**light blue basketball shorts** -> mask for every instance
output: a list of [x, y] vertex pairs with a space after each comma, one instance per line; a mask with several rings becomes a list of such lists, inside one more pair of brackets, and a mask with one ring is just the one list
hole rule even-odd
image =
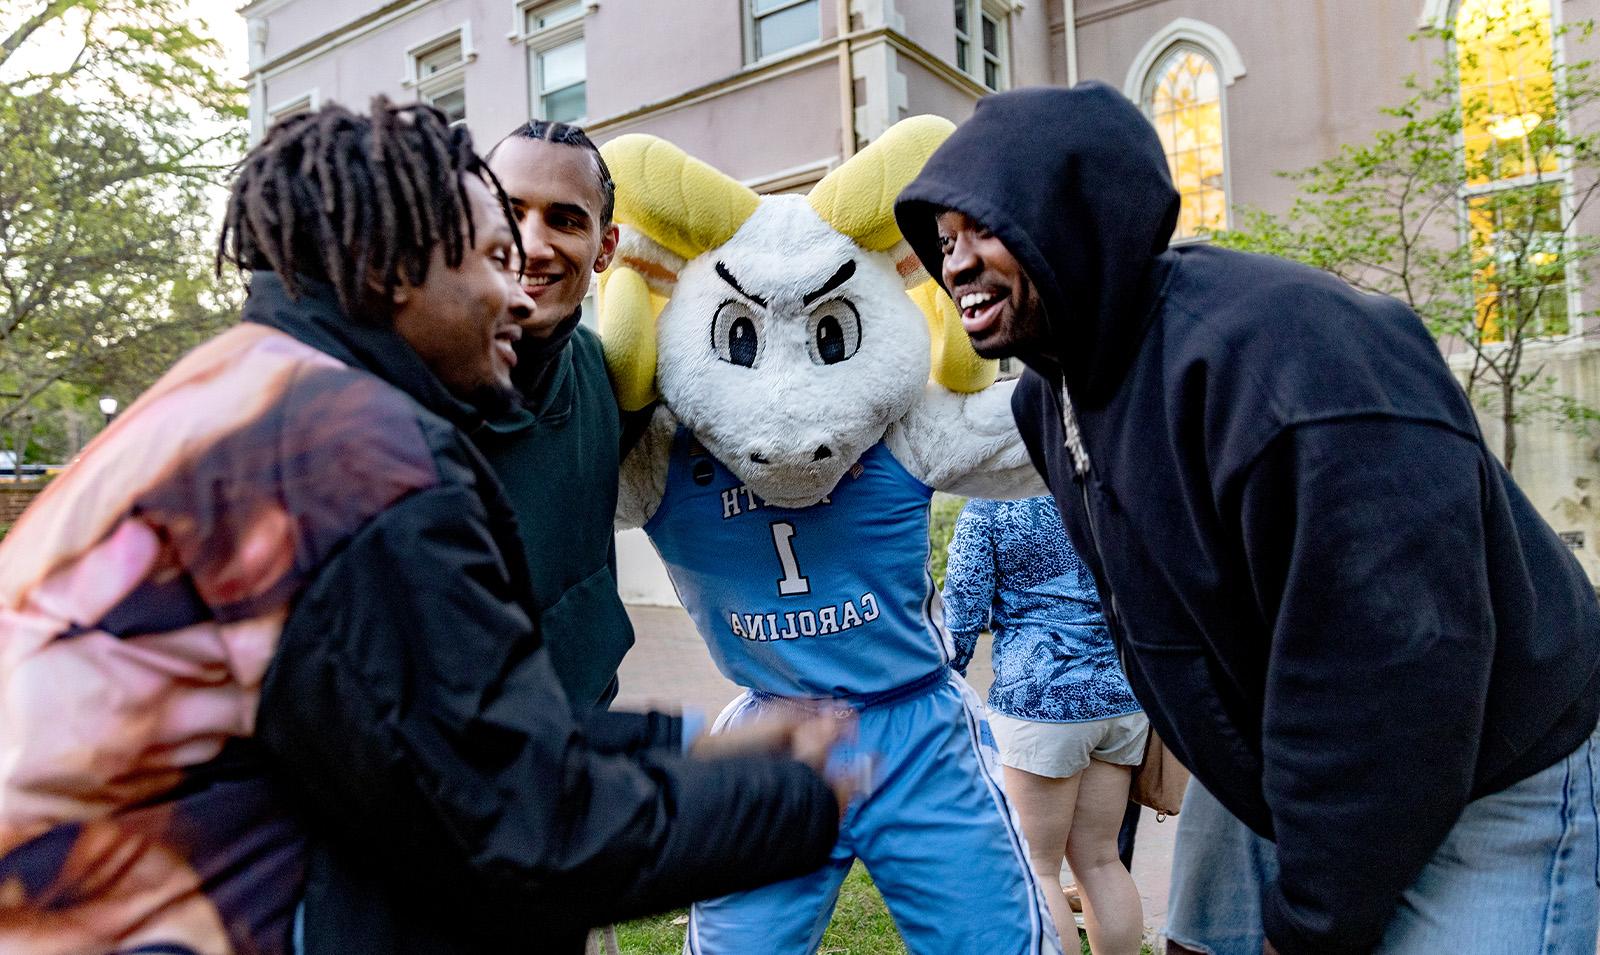
[[[910, 952], [916, 955], [1060, 955], [1061, 947], [1045, 903], [1028, 864], [1023, 834], [1001, 788], [998, 760], [975, 693], [955, 675], [907, 698], [859, 709], [855, 751], [876, 756], [872, 790], [852, 803], [842, 819], [840, 837], [828, 863], [812, 873], [773, 885], [696, 904], [691, 911], [684, 951], [690, 955], [811, 955], [830, 921], [842, 881], [857, 857], [870, 872]], [[791, 705], [780, 699], [748, 692], [729, 704], [717, 722], [717, 729], [737, 725], [770, 708]]]

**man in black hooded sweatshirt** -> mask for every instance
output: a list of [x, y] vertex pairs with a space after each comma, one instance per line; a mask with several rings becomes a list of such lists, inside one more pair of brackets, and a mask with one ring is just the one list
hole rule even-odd
[[[1471, 407], [1418, 318], [1397, 300], [1362, 293], [1307, 266], [1199, 245], [1168, 249], [1179, 205], [1157, 135], [1134, 105], [1102, 83], [1073, 88], [1024, 90], [985, 98], [898, 199], [899, 226], [931, 273], [942, 278], [980, 355], [1018, 355], [1030, 368], [1013, 397], [1018, 426], [1059, 503], [1071, 541], [1093, 567], [1130, 682], [1160, 736], [1231, 815], [1276, 845], [1262, 871], [1226, 873], [1262, 879], [1250, 903], [1254, 950], [1300, 953], [1585, 952], [1595, 947], [1598, 863], [1593, 735], [1600, 712], [1600, 605], [1577, 563], [1485, 446]], [[1233, 952], [1220, 925], [1215, 939], [1179, 939], [1199, 948]]]

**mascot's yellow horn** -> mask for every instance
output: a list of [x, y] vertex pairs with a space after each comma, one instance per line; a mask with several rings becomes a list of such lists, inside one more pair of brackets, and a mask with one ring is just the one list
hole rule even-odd
[[662, 139], [644, 134], [628, 134], [608, 142], [600, 148], [616, 184], [616, 221], [633, 227], [683, 259], [691, 259], [728, 241], [756, 208], [759, 200], [755, 192]]
[[[819, 182], [808, 195], [808, 203], [826, 222], [870, 251], [889, 252], [904, 242], [892, 211], [895, 198], [916, 176], [932, 154], [955, 129], [953, 122], [938, 116], [922, 115], [902, 120]], [[953, 392], [972, 393], [994, 383], [999, 363], [978, 357], [961, 326], [955, 306], [936, 282], [929, 280], [908, 291], [928, 321], [931, 341], [931, 379]]]
[[887, 252], [903, 240], [892, 210], [897, 195], [915, 178], [933, 152], [956, 128], [949, 120], [933, 115], [920, 115], [902, 120], [821, 180], [808, 194], [807, 200], [820, 217], [862, 247], [875, 252]]
[[970, 340], [962, 326], [956, 306], [937, 281], [930, 279], [908, 291], [909, 295], [922, 311], [928, 323], [931, 342], [930, 378], [945, 388], [956, 393], [974, 393], [987, 387], [995, 381], [998, 373], [998, 362], [980, 357], [971, 347]]

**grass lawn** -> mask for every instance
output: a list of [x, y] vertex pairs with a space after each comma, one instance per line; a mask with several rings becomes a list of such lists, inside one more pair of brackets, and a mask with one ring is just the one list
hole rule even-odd
[[[832, 923], [823, 938], [819, 951], [820, 955], [903, 955], [906, 950], [880, 897], [863, 867], [858, 863], [852, 868], [842, 888]], [[618, 926], [619, 949], [624, 955], [681, 955], [687, 914], [679, 911]], [[1082, 955], [1090, 955], [1087, 943], [1080, 935]], [[1153, 955], [1148, 947], [1143, 947], [1140, 955]]]

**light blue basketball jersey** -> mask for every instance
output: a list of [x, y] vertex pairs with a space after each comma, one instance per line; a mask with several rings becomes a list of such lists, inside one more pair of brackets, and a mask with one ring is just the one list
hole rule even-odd
[[902, 687], [941, 668], [952, 656], [927, 565], [930, 488], [909, 474], [881, 442], [868, 451], [821, 504], [797, 509], [768, 506], [682, 428], [673, 443], [664, 498], [645, 528], [666, 565], [682, 603], [695, 621], [722, 673], [741, 686], [782, 696], [862, 697]]

